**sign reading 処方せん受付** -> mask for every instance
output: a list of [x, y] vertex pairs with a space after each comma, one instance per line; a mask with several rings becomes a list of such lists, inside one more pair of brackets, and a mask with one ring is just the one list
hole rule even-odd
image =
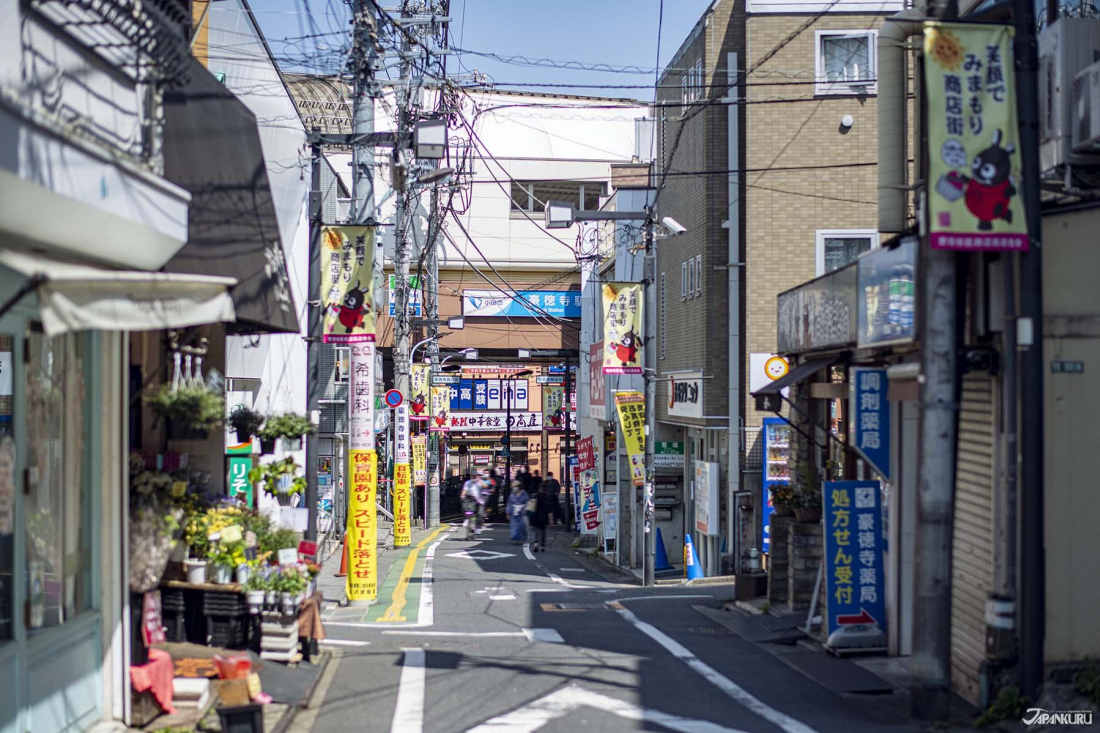
[[827, 591], [827, 625], [829, 634], [844, 626], [875, 624], [885, 632], [886, 626], [882, 545], [881, 487], [878, 481], [841, 481], [823, 483], [823, 495], [826, 587]]
[[925, 80], [928, 125], [929, 179], [932, 184], [928, 197], [930, 244], [933, 249], [988, 251], [1027, 249], [1028, 241], [1020, 181], [1021, 165], [1014, 76], [1013, 27], [1004, 25], [924, 22]]
[[375, 320], [373, 308], [374, 256], [374, 227], [352, 226], [348, 227], [323, 227], [321, 235], [321, 296], [323, 308], [323, 342], [328, 343], [353, 343], [375, 340]]
[[643, 296], [641, 283], [604, 283], [602, 290], [604, 329], [603, 374], [642, 374], [643, 352]]

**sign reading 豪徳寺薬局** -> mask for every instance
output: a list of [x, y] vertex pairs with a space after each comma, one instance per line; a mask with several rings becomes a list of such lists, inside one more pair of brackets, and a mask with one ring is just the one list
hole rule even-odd
[[882, 542], [881, 485], [876, 481], [840, 481], [823, 483], [823, 499], [826, 589], [827, 593], [827, 625], [829, 635], [842, 626], [876, 624], [884, 633], [886, 628]]
[[377, 475], [376, 471], [377, 457], [374, 450], [349, 450], [349, 501], [346, 532], [348, 564], [346, 586], [346, 593], [349, 601], [374, 600], [377, 595], [377, 512], [376, 501]]
[[605, 347], [602, 361], [604, 374], [642, 374], [643, 352], [643, 296], [641, 283], [604, 283], [602, 290]]
[[885, 479], [890, 478], [890, 409], [887, 397], [888, 387], [888, 376], [885, 368], [852, 367], [850, 371], [851, 392], [850, 421], [851, 444], [871, 465], [873, 469]]
[[394, 461], [400, 463], [410, 463], [410, 441], [409, 408], [406, 402], [394, 409]]
[[624, 445], [628, 457], [633, 485], [642, 487], [645, 483], [645, 399], [643, 393], [636, 391], [615, 392], [615, 400], [623, 435]]
[[1007, 25], [924, 22], [925, 78], [930, 187], [928, 198], [930, 243], [932, 248], [973, 251], [1027, 250], [1028, 241], [1021, 187], [1021, 164], [1014, 78], [1013, 28]]
[[355, 343], [375, 340], [375, 320], [373, 308], [374, 258], [374, 227], [352, 226], [348, 227], [323, 227], [321, 235], [321, 296], [323, 308], [323, 342], [328, 343]]

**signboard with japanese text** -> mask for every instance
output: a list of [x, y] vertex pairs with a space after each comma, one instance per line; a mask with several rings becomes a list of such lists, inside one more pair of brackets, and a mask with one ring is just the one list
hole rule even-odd
[[349, 226], [345, 227], [323, 227], [321, 235], [321, 294], [323, 309], [323, 342], [328, 343], [342, 343], [371, 342], [375, 341], [375, 318], [373, 309], [374, 257], [374, 227]]
[[604, 283], [602, 290], [605, 347], [602, 361], [604, 374], [642, 374], [644, 333], [643, 326], [643, 292], [641, 283]]
[[581, 294], [580, 290], [570, 291], [517, 291], [519, 295], [513, 294], [505, 294], [498, 290], [464, 290], [462, 296], [464, 317], [536, 317], [581, 318]]
[[564, 400], [565, 392], [563, 386], [545, 385], [542, 389], [543, 411], [543, 424], [550, 430], [564, 430], [567, 407]]
[[363, 343], [350, 345], [351, 354], [348, 395], [349, 403], [349, 450], [375, 450], [375, 343]]
[[429, 425], [429, 431], [449, 431], [451, 397], [450, 396], [450, 386], [437, 386], [433, 384], [431, 388], [431, 409]]
[[642, 392], [635, 391], [615, 392], [615, 401], [620, 420], [623, 437], [631, 473], [632, 485], [641, 486], [645, 485], [645, 398]]
[[590, 535], [595, 534], [600, 524], [600, 491], [598, 474], [594, 467], [586, 470], [582, 469], [580, 474], [581, 528], [581, 534]]
[[228, 455], [229, 468], [228, 473], [228, 482], [229, 496], [240, 498], [246, 506], [253, 507], [254, 493], [252, 484], [248, 479], [248, 475], [253, 466], [253, 459], [251, 455]]
[[489, 380], [483, 379], [475, 379], [473, 383], [474, 384], [473, 399], [473, 410], [485, 410], [489, 409], [488, 390]]
[[695, 527], [698, 532], [704, 535], [716, 535], [720, 534], [719, 499], [721, 488], [719, 484], [719, 467], [717, 463], [695, 460], [694, 465], [694, 491], [695, 513]]
[[887, 398], [888, 388], [888, 376], [885, 368], [851, 367], [849, 377], [851, 386], [850, 427], [850, 443], [868, 462], [875, 471], [887, 481], [890, 477], [890, 404]]
[[427, 477], [426, 464], [426, 436], [416, 436], [411, 439], [412, 459], [413, 483], [418, 486], [422, 486], [426, 484]]
[[[618, 530], [618, 495], [614, 490], [604, 492], [601, 505], [604, 549], [604, 553], [615, 552]], [[609, 484], [605, 481], [605, 487]]]
[[393, 527], [395, 547], [405, 547], [410, 544], [411, 536], [410, 516], [411, 504], [411, 471], [410, 464], [406, 462], [402, 462], [394, 464], [394, 498], [393, 511], [394, 523]]
[[607, 421], [606, 402], [606, 383], [603, 368], [603, 349], [604, 343], [602, 340], [592, 344], [589, 348], [589, 393], [588, 418], [603, 421]]
[[[507, 411], [494, 412], [456, 413], [448, 415], [447, 429], [454, 431], [481, 431], [488, 432], [508, 430], [509, 418]], [[541, 431], [543, 427], [542, 413], [538, 412], [512, 410], [510, 418], [511, 431]]]
[[614, 431], [610, 431], [604, 434], [604, 460], [603, 471], [604, 485], [609, 486], [617, 484], [618, 461], [617, 436]]
[[855, 262], [777, 295], [777, 350], [781, 356], [844, 346], [855, 344], [857, 335], [856, 303], [857, 274]]
[[872, 249], [859, 258], [857, 266], [857, 344], [860, 348], [911, 343], [916, 336], [915, 319], [915, 280], [919, 240], [915, 235], [902, 239], [896, 248], [882, 247]]
[[474, 385], [474, 380], [470, 379], [461, 379], [457, 387], [458, 395], [457, 406], [452, 404], [452, 409], [457, 410], [472, 410], [474, 403], [473, 397]]
[[363, 450], [351, 449], [349, 453], [349, 497], [346, 548], [348, 563], [346, 582], [346, 592], [349, 602], [374, 600], [377, 595], [377, 513], [376, 500], [377, 478], [377, 458], [374, 450]]
[[410, 438], [409, 409], [407, 401], [394, 409], [394, 462], [408, 464], [410, 460]]
[[587, 436], [576, 441], [575, 449], [579, 468], [583, 471], [595, 468], [596, 464], [594, 445], [594, 440], [592, 436]]
[[823, 483], [823, 501], [828, 634], [848, 625], [876, 625], [885, 633], [886, 623], [882, 543], [881, 485], [876, 481], [842, 481]]
[[685, 466], [685, 445], [683, 441], [660, 441], [654, 443], [654, 468], [662, 468], [683, 469]]
[[669, 397], [667, 413], [670, 416], [697, 418], [703, 418], [703, 372], [685, 372], [687, 373], [673, 374], [669, 375], [667, 384]]
[[1028, 240], [1021, 186], [1021, 162], [1014, 74], [1014, 28], [1005, 24], [924, 22], [925, 77], [929, 163], [928, 224], [931, 248], [972, 251], [1027, 250]]
[[[408, 279], [409, 284], [408, 297], [406, 308], [407, 314], [418, 318], [422, 316], [423, 292], [420, 288], [420, 277], [411, 274]], [[388, 303], [388, 315], [394, 318], [396, 311], [397, 292], [396, 287], [396, 276], [391, 274], [389, 278]]]
[[428, 390], [430, 370], [430, 364], [413, 364], [410, 370], [410, 386], [406, 401], [409, 405], [410, 413], [410, 419], [416, 421], [424, 421], [429, 419], [429, 404], [430, 400]]
[[161, 595], [159, 590], [154, 590], [143, 594], [142, 623], [142, 637], [147, 647], [168, 642], [167, 641], [163, 620]]

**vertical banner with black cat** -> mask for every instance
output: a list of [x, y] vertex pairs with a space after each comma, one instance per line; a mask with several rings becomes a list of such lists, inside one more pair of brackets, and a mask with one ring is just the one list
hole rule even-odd
[[643, 292], [641, 283], [604, 283], [602, 291], [604, 326], [603, 374], [642, 374], [643, 354]]
[[373, 310], [374, 256], [374, 227], [357, 226], [337, 227], [322, 227], [321, 240], [321, 296], [323, 307], [323, 342], [328, 343], [348, 343], [371, 342], [375, 341], [375, 315]]
[[1014, 28], [1003, 25], [945, 23], [930, 21], [924, 24], [925, 71], [930, 192], [927, 197], [931, 248], [972, 251], [1000, 251], [1027, 250], [1028, 242], [1022, 193], [1013, 45]]

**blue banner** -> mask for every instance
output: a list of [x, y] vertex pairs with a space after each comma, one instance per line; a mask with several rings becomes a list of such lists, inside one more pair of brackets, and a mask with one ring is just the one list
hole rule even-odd
[[886, 625], [883, 561], [881, 487], [879, 481], [842, 481], [823, 483], [825, 569], [827, 600], [827, 626], [829, 635], [842, 627], [860, 625], [876, 625], [885, 633]]
[[581, 318], [581, 290], [557, 291], [517, 291], [518, 295], [514, 294], [505, 294], [498, 290], [464, 290], [462, 296], [464, 317], [544, 317], [548, 314], [560, 318]]
[[459, 393], [458, 410], [473, 410], [473, 379], [461, 379], [459, 385]]
[[474, 381], [474, 390], [473, 409], [478, 410], [483, 410], [488, 409], [488, 380], [479, 379]]
[[874, 470], [885, 479], [890, 479], [890, 408], [887, 396], [888, 380], [886, 369], [855, 367], [851, 369], [852, 403], [850, 412], [852, 416], [851, 435], [851, 444], [869, 462]]
[[453, 384], [449, 386], [449, 407], [451, 411], [456, 411], [460, 409], [459, 406], [460, 403], [459, 398], [459, 384]]

